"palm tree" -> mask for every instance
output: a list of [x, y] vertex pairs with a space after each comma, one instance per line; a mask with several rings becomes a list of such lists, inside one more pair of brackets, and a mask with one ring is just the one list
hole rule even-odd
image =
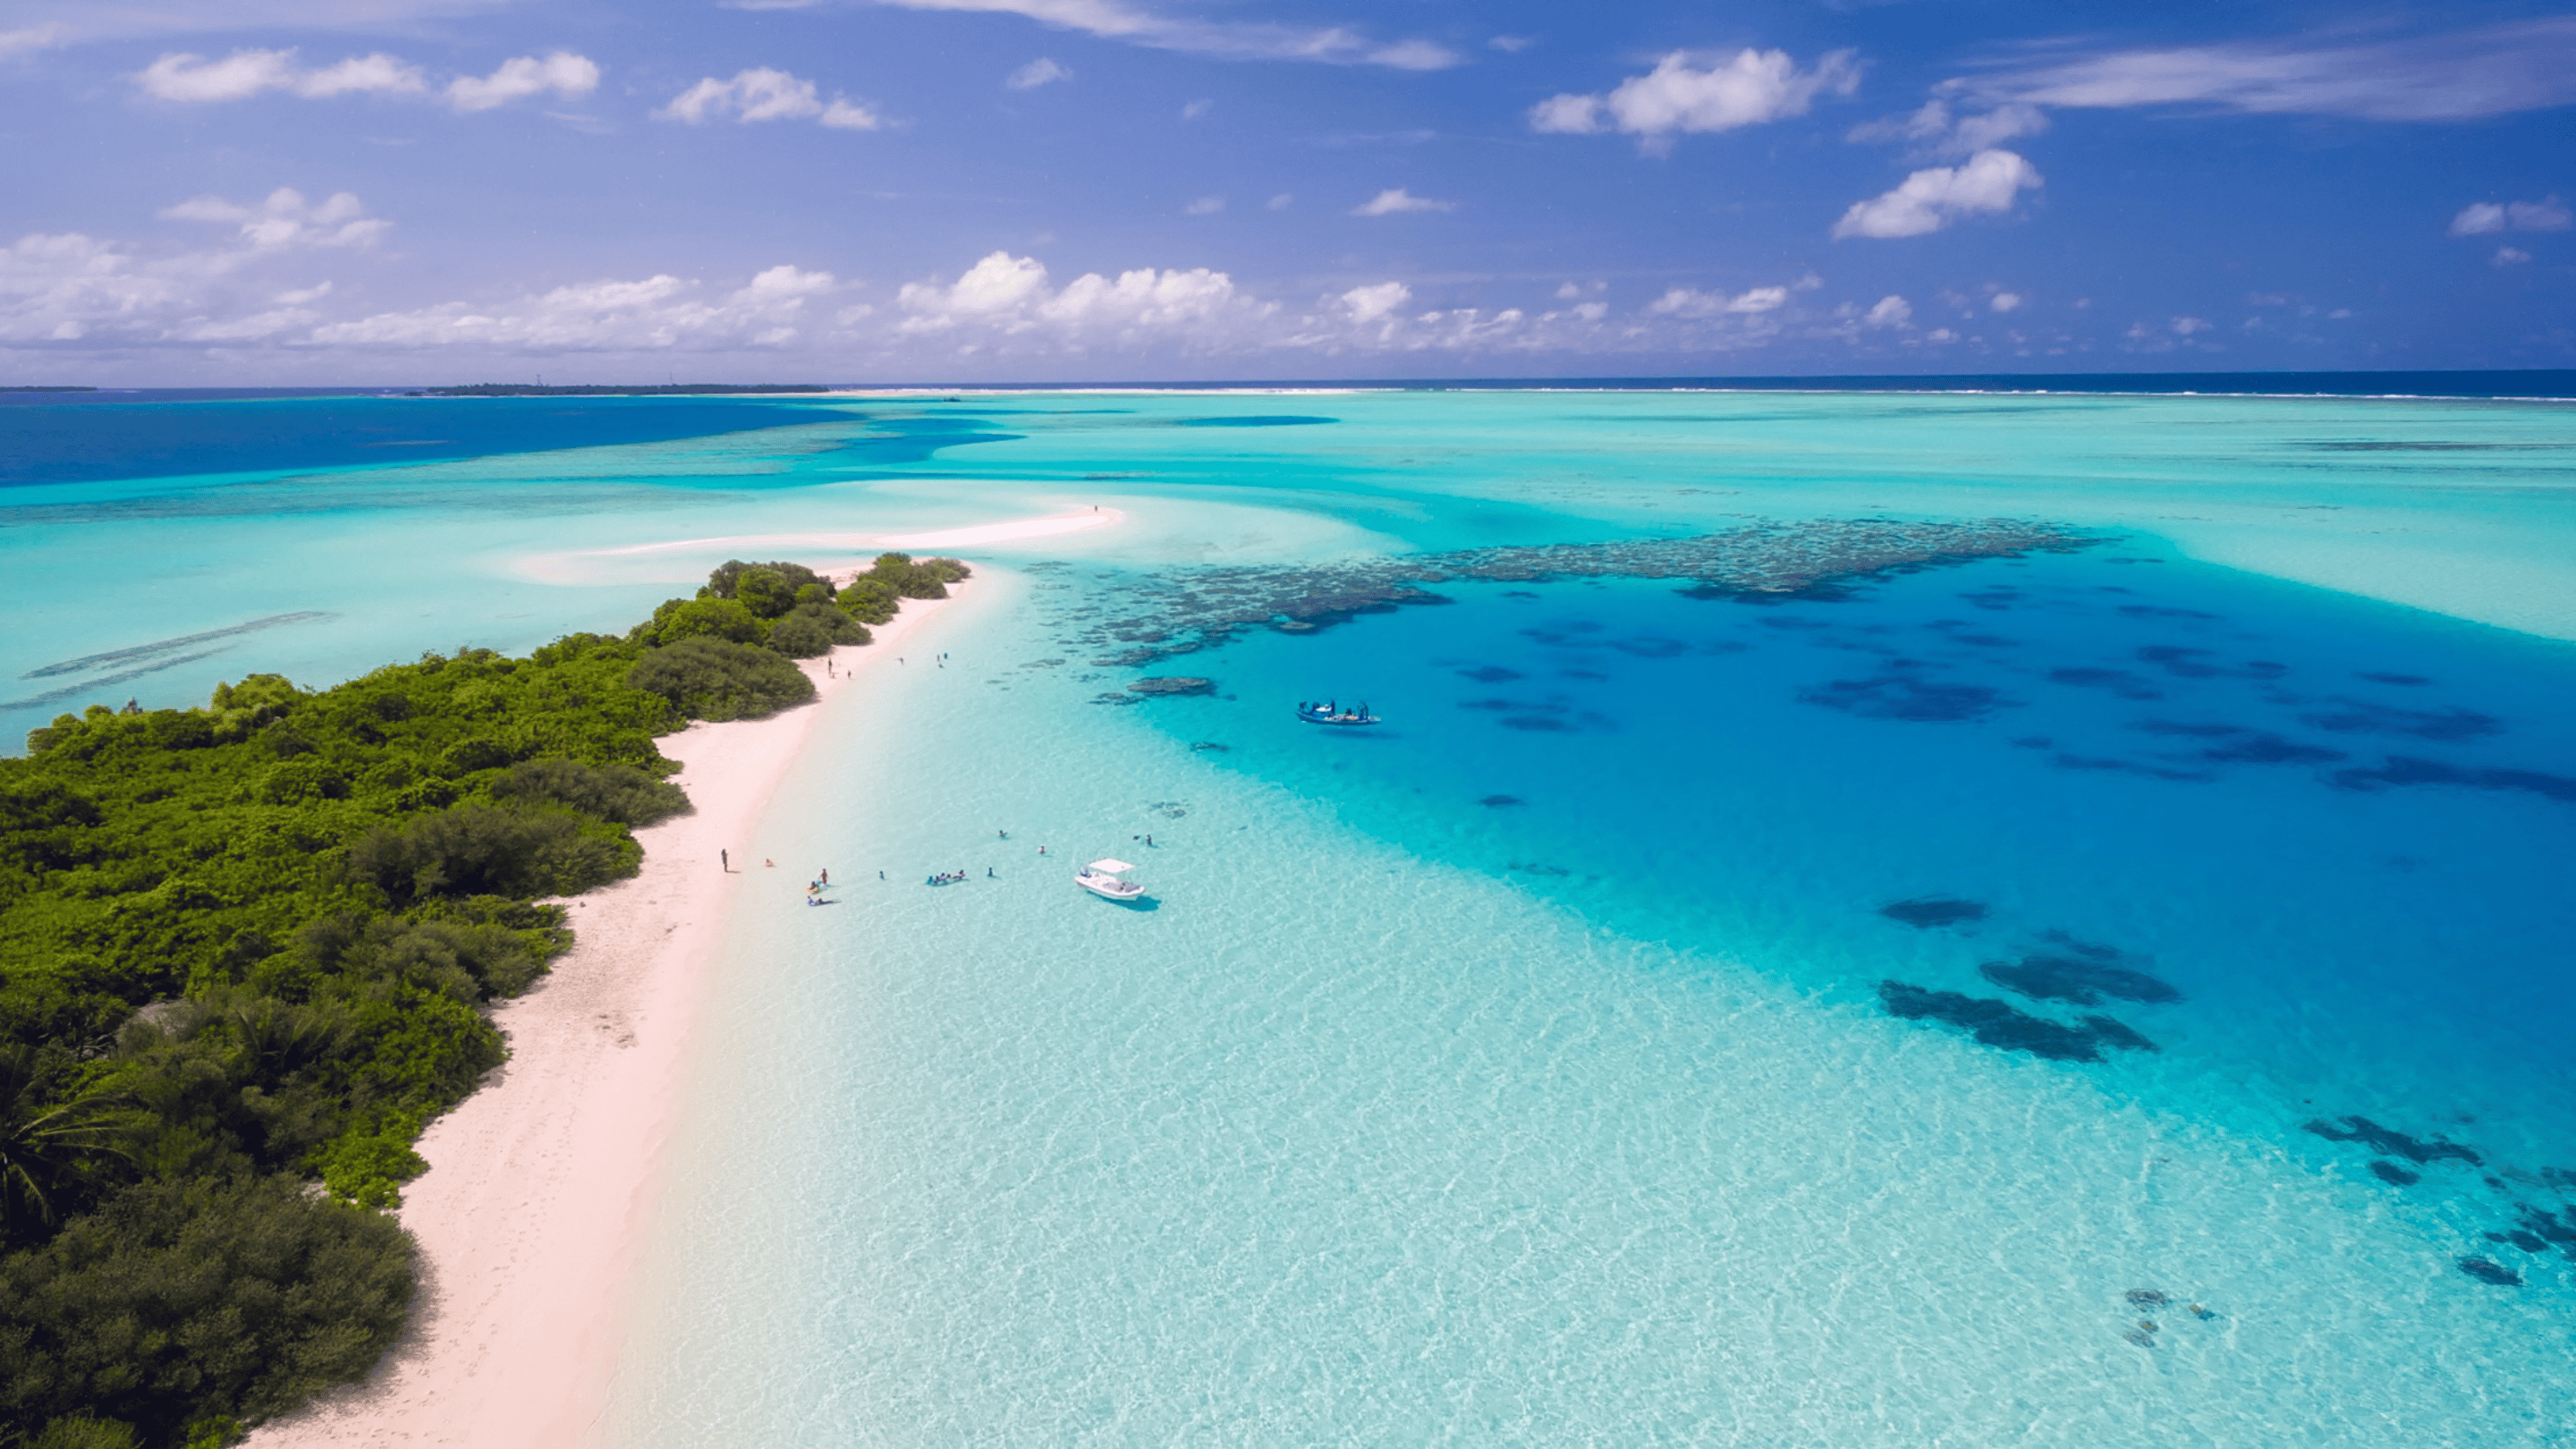
[[50, 1226], [56, 1219], [54, 1199], [66, 1180], [80, 1168], [83, 1155], [101, 1153], [132, 1160], [124, 1139], [135, 1123], [116, 1093], [96, 1093], [59, 1103], [48, 1101], [49, 1072], [34, 1048], [22, 1045], [0, 1049], [0, 1229], [15, 1230], [26, 1217]]

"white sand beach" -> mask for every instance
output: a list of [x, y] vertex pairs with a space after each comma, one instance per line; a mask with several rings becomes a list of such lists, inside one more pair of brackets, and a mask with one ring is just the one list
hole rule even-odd
[[[657, 1200], [660, 1157], [681, 1099], [691, 1029], [713, 980], [728, 902], [742, 876], [764, 871], [757, 827], [767, 802], [822, 711], [901, 654], [907, 641], [941, 615], [943, 603], [913, 601], [868, 644], [804, 663], [823, 700], [767, 719], [692, 726], [660, 743], [679, 762], [693, 812], [636, 832], [646, 851], [639, 875], [571, 902], [577, 944], [536, 988], [496, 1010], [512, 1055], [481, 1090], [429, 1127], [418, 1146], [430, 1170], [405, 1188], [399, 1218], [420, 1243], [423, 1289], [410, 1331], [369, 1380], [256, 1432], [254, 1446], [563, 1446], [583, 1441], [597, 1415], [620, 1343], [627, 1282]], [[730, 851], [733, 874], [719, 870], [719, 851]]]
[[687, 576], [698, 557], [730, 553], [741, 556], [791, 555], [824, 573], [840, 574], [864, 567], [881, 551], [1002, 546], [1114, 526], [1126, 520], [1122, 510], [1103, 506], [1089, 506], [1064, 513], [925, 531], [885, 534], [846, 532], [807, 532], [698, 537], [606, 548], [571, 550], [528, 555], [512, 565], [523, 576], [546, 584], [573, 585], [599, 582], [617, 565], [688, 563], [673, 576]]

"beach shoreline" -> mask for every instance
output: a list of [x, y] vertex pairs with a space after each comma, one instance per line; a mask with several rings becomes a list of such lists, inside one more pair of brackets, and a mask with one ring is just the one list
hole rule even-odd
[[770, 799], [828, 706], [901, 657], [903, 643], [947, 612], [946, 601], [909, 601], [867, 646], [845, 646], [801, 665], [817, 685], [817, 701], [764, 719], [696, 724], [660, 740], [692, 802], [690, 813], [635, 831], [645, 853], [639, 875], [566, 902], [577, 943], [530, 992], [494, 1008], [511, 1056], [471, 1097], [429, 1125], [416, 1146], [430, 1169], [406, 1187], [397, 1217], [420, 1243], [421, 1293], [403, 1338], [367, 1378], [258, 1429], [247, 1441], [260, 1449], [355, 1445], [557, 1446], [587, 1439], [597, 1422], [622, 1338], [634, 1270], [659, 1200], [665, 1149], [683, 1100], [690, 1040], [714, 980], [737, 876], [768, 869], [752, 842]]

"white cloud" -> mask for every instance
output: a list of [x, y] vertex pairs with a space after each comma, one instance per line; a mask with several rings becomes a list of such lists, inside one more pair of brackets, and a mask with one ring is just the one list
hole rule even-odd
[[207, 343], [272, 337], [320, 319], [303, 305], [330, 295], [330, 283], [280, 290], [274, 280], [254, 285], [248, 277], [292, 265], [318, 248], [364, 249], [382, 236], [389, 224], [367, 216], [356, 197], [340, 192], [316, 206], [292, 189], [279, 189], [254, 206], [206, 195], [164, 210], [165, 218], [230, 225], [235, 231], [226, 243], [207, 249], [145, 249], [75, 233], [31, 234], [0, 250], [0, 344], [43, 345], [88, 340], [113, 346]]
[[2504, 266], [2530, 262], [2533, 258], [2533, 253], [2511, 246], [2501, 246], [2491, 260], [2491, 265]]
[[1902, 141], [1912, 153], [1927, 158], [1961, 158], [2048, 130], [2048, 117], [2034, 105], [2006, 101], [1985, 110], [1960, 115], [1951, 100], [1960, 84], [1951, 81], [1938, 88], [1924, 105], [1908, 115], [1869, 123], [1851, 129], [1847, 138], [1855, 142]]
[[421, 94], [426, 88], [420, 70], [384, 53], [348, 58], [320, 70], [299, 70], [294, 63], [296, 51], [244, 49], [216, 62], [188, 53], [166, 53], [134, 78], [154, 98], [187, 104], [241, 100], [270, 90], [290, 91], [310, 99], [355, 93]]
[[2021, 295], [2010, 291], [1998, 291], [1989, 298], [1988, 306], [1991, 312], [1998, 314], [2010, 313], [2020, 308], [2025, 300]]
[[361, 57], [351, 57], [325, 69], [304, 73], [294, 87], [300, 95], [317, 98], [356, 93], [417, 94], [427, 90], [420, 70], [380, 51]]
[[257, 251], [297, 246], [364, 247], [374, 245], [390, 227], [390, 222], [365, 216], [363, 204], [351, 193], [340, 191], [316, 206], [293, 188], [278, 188], [256, 206], [239, 204], [211, 195], [185, 200], [159, 213], [165, 219], [237, 224], [239, 239]]
[[806, 302], [839, 288], [832, 274], [780, 264], [759, 274], [743, 287], [712, 300], [702, 299], [702, 284], [663, 274], [637, 281], [608, 280], [562, 287], [492, 307], [456, 302], [316, 327], [308, 340], [319, 346], [377, 349], [460, 347], [538, 351], [599, 351], [722, 350], [781, 347], [800, 340]]
[[1352, 209], [1350, 214], [1355, 216], [1376, 217], [1398, 214], [1453, 211], [1455, 202], [1414, 197], [1404, 187], [1383, 190], [1370, 200]]
[[1384, 319], [1409, 302], [1412, 295], [1408, 286], [1400, 282], [1390, 281], [1376, 284], [1355, 287], [1343, 293], [1336, 299], [1346, 311], [1353, 322], [1364, 325]]
[[1982, 79], [1976, 87], [1987, 94], [2044, 106], [2106, 108], [2188, 105], [2255, 113], [2324, 114], [2393, 121], [2462, 120], [2558, 106], [2576, 99], [2576, 17], [2563, 16], [2447, 34], [2354, 45], [2322, 45], [2294, 40], [2113, 52]]
[[1517, 35], [1504, 34], [1491, 37], [1486, 43], [1490, 48], [1508, 53], [1517, 53], [1529, 47], [1534, 42], [1532, 37]]
[[702, 78], [652, 115], [695, 125], [730, 115], [739, 124], [812, 117], [823, 127], [872, 131], [885, 125], [882, 117], [866, 106], [837, 97], [827, 106], [820, 98], [815, 83], [774, 68], [744, 69], [728, 80]]
[[1708, 292], [1686, 287], [1673, 287], [1648, 307], [1650, 314], [1688, 318], [1709, 318], [1727, 315], [1756, 315], [1777, 310], [1788, 303], [1790, 292], [1788, 287], [1775, 285], [1750, 289], [1731, 298], [1722, 292]]
[[59, 22], [50, 22], [12, 30], [0, 31], [0, 59], [15, 54], [37, 50], [62, 42], [72, 35], [71, 27]]
[[2464, 208], [2451, 222], [2448, 233], [2453, 236], [2483, 235], [2510, 231], [2566, 231], [2576, 220], [2566, 205], [2553, 195], [2537, 202], [2477, 203]]
[[2171, 331], [2178, 336], [2189, 337], [2201, 332], [2212, 330], [2213, 324], [2201, 318], [2186, 315], [2174, 317], [2168, 325]]
[[292, 64], [293, 51], [240, 50], [220, 62], [208, 62], [196, 54], [166, 53], [135, 77], [146, 93], [158, 99], [186, 103], [236, 100], [293, 85], [295, 74]]
[[1260, 22], [1213, 22], [1171, 17], [1118, 0], [877, 0], [882, 3], [912, 10], [1017, 14], [1052, 27], [1150, 47], [1252, 59], [1273, 59], [1376, 65], [1405, 70], [1441, 69], [1458, 64], [1461, 58], [1447, 48], [1422, 39], [1380, 44], [1344, 27], [1315, 28]]
[[1242, 344], [1276, 308], [1240, 294], [1227, 274], [1206, 269], [1134, 269], [1113, 278], [1089, 272], [1058, 288], [1050, 287], [1047, 269], [1035, 259], [996, 250], [949, 283], [932, 282], [905, 284], [896, 298], [901, 317], [892, 330], [897, 339], [940, 340], [968, 348], [1004, 346], [1019, 350], [1080, 350], [1106, 345], [1133, 347], [1172, 344], [1196, 351]]
[[[383, 52], [347, 58], [321, 69], [301, 69], [295, 64], [296, 50], [243, 49], [215, 62], [191, 53], [165, 53], [134, 78], [148, 96], [183, 104], [242, 100], [271, 90], [317, 99], [356, 94], [423, 96], [430, 90], [421, 69]], [[599, 68], [585, 57], [559, 51], [542, 59], [523, 57], [507, 61], [488, 78], [458, 77], [445, 88], [445, 100], [458, 111], [479, 111], [549, 90], [568, 97], [586, 94], [598, 84]]]
[[882, 117], [868, 107], [836, 97], [816, 120], [818, 124], [827, 128], [859, 130], [876, 130], [885, 125]]
[[600, 67], [585, 57], [561, 50], [543, 57], [517, 57], [506, 61], [487, 78], [459, 77], [448, 85], [445, 96], [456, 110], [469, 112], [493, 109], [514, 100], [551, 91], [568, 99], [588, 94], [599, 85]]
[[1294, 193], [1281, 193], [1271, 197], [1266, 204], [1267, 209], [1276, 212], [1283, 211], [1289, 208], [1294, 202]]
[[1597, 322], [1606, 317], [1608, 310], [1607, 304], [1597, 301], [1582, 302], [1570, 310], [1573, 314], [1587, 322]]
[[1192, 216], [1204, 216], [1222, 213], [1227, 208], [1224, 196], [1212, 195], [1198, 198], [1188, 203], [1184, 208], [1185, 214]]
[[1990, 150], [1976, 154], [1960, 166], [1926, 168], [1913, 172], [1902, 184], [1878, 197], [1853, 204], [1832, 229], [1832, 237], [1902, 238], [1936, 232], [1964, 213], [2009, 211], [2021, 190], [2041, 187], [2043, 178], [2027, 160], [2012, 151]]
[[1876, 328], [1902, 328], [1910, 323], [1913, 313], [1912, 305], [1902, 295], [1890, 294], [1881, 299], [1863, 316], [1862, 321], [1865, 326]]
[[1403, 70], [1430, 71], [1448, 68], [1458, 63], [1458, 56], [1448, 48], [1426, 40], [1412, 39], [1378, 47], [1367, 52], [1363, 57], [1367, 63]]
[[1013, 71], [1005, 80], [1006, 87], [1016, 90], [1029, 90], [1054, 82], [1073, 79], [1073, 70], [1048, 57], [1040, 57]]
[[1537, 104], [1528, 115], [1534, 131], [1586, 135], [1611, 130], [1637, 135], [1652, 149], [1667, 143], [1673, 132], [1718, 132], [1805, 114], [1818, 94], [1848, 95], [1857, 87], [1859, 72], [1849, 49], [1825, 54], [1812, 70], [1801, 71], [1785, 50], [1757, 51], [1747, 48], [1730, 57], [1705, 57], [1681, 50], [1663, 56], [1648, 74], [1628, 78], [1606, 95], [1562, 93]]
[[1208, 114], [1213, 109], [1213, 100], [1205, 98], [1199, 98], [1186, 103], [1181, 111], [1181, 118], [1185, 120], [1196, 120]]

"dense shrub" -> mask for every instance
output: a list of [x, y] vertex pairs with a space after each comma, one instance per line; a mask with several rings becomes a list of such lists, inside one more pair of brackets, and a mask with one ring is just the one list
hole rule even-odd
[[867, 641], [862, 622], [964, 574], [964, 565], [891, 555], [843, 592], [796, 564], [727, 564], [696, 599], [670, 601], [625, 638], [571, 634], [518, 660], [472, 647], [388, 667], [324, 691], [262, 673], [218, 688], [206, 708], [125, 714], [97, 705], [30, 733], [28, 758], [0, 761], [0, 1254], [0, 1446], [215, 1443], [325, 1384], [361, 1374], [393, 1333], [410, 1290], [409, 1247], [379, 1209], [423, 1166], [411, 1146], [424, 1124], [463, 1098], [506, 1053], [487, 1006], [527, 987], [570, 942], [562, 907], [537, 902], [633, 873], [641, 854], [628, 830], [687, 807], [653, 739], [688, 719], [751, 717], [812, 698], [812, 682], [783, 655]]
[[678, 787], [632, 765], [589, 766], [574, 760], [555, 758], [518, 762], [490, 788], [494, 798], [560, 806], [629, 826], [647, 825], [689, 808], [686, 794]]
[[573, 894], [633, 873], [641, 855], [630, 839], [586, 828], [578, 817], [562, 811], [501, 807], [478, 801], [470, 801], [415, 818], [400, 827], [380, 826], [350, 845], [348, 860], [351, 873], [377, 887], [397, 907], [435, 896], [497, 895], [532, 896]]
[[83, 1418], [130, 1426], [145, 1444], [166, 1444], [234, 1422], [256, 1423], [331, 1385], [361, 1378], [398, 1334], [413, 1292], [413, 1247], [407, 1233], [385, 1216], [309, 1196], [292, 1177], [147, 1182], [128, 1189], [39, 1248], [0, 1259], [0, 1421], [20, 1435], [88, 1433], [88, 1443], [117, 1444], [113, 1429], [79, 1429]]
[[[809, 587], [817, 590], [817, 597], [827, 600], [833, 596], [828, 581], [805, 565], [782, 561], [752, 563], [732, 559], [711, 572], [704, 594], [715, 599], [742, 599], [764, 617], [778, 617]], [[773, 609], [765, 606], [772, 600], [778, 601]], [[754, 581], [752, 575], [766, 575]]]
[[766, 647], [790, 659], [822, 656], [837, 644], [862, 644], [870, 641], [870, 631], [849, 616], [827, 604], [811, 602], [798, 604], [772, 626]]
[[626, 680], [629, 687], [664, 697], [682, 717], [719, 721], [763, 716], [815, 697], [815, 687], [799, 668], [778, 654], [765, 649], [700, 636], [652, 651], [633, 667]]
[[768, 632], [760, 618], [740, 600], [703, 598], [694, 600], [671, 600], [659, 607], [651, 620], [636, 631], [637, 643], [666, 647], [688, 638], [707, 637], [738, 643], [758, 643]]

